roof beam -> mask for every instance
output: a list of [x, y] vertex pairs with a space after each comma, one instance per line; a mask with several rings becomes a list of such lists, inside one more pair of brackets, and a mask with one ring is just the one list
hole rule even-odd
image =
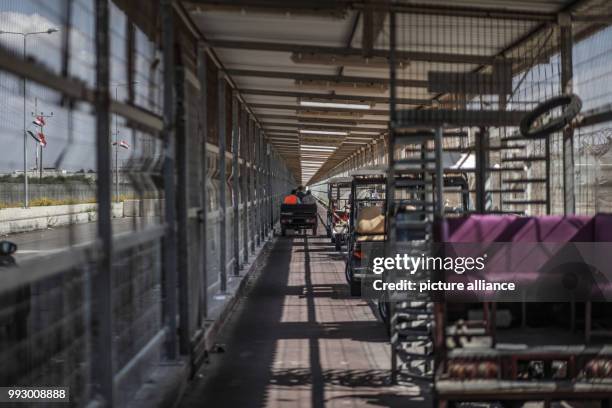
[[340, 124], [303, 124], [297, 123], [275, 122], [263, 122], [264, 129], [268, 129], [271, 127], [275, 127], [307, 129], [316, 129], [314, 130], [324, 129], [322, 130], [329, 129], [338, 130], [351, 129], [365, 131], [377, 132], [386, 130], [387, 126], [376, 128], [375, 127], [365, 128], [361, 126], [355, 126]]
[[373, 56], [374, 45], [384, 26], [384, 22], [387, 14], [386, 11], [381, 11], [376, 9], [376, 4], [374, 0], [367, 0], [364, 9], [362, 13], [363, 17], [362, 24], [362, 46], [363, 56], [367, 58], [372, 58]]
[[[246, 70], [242, 69], [228, 69], [224, 72], [232, 76], [258, 77], [280, 79], [291, 79], [301, 81], [322, 81], [332, 83], [341, 84], [345, 83], [356, 84], [379, 85], [388, 86], [390, 82], [389, 78], [375, 77], [344, 76], [340, 77], [333, 75], [315, 74], [294, 72], [280, 71]], [[423, 80], [399, 79], [396, 82], [398, 86], [428, 88], [428, 80]]]
[[[310, 54], [334, 56], [340, 57], [359, 56], [364, 56], [364, 50], [360, 48], [319, 46], [289, 43], [283, 43], [229, 40], [209, 39], [208, 43], [211, 47], [218, 48], [223, 48], [266, 51], [287, 52], [298, 54]], [[395, 56], [396, 60], [418, 61], [446, 63], [485, 64], [489, 65], [495, 63], [495, 56], [464, 54], [427, 52], [405, 51], [398, 50]], [[390, 54], [388, 49], [382, 49], [374, 48], [368, 51], [371, 57], [379, 57], [388, 59]]]
[[[300, 106], [296, 105], [274, 104], [255, 104], [251, 103], [253, 104], [249, 104], [252, 108], [265, 109], [281, 110], [302, 111], [332, 112], [354, 112], [354, 110], [341, 108], [322, 108], [318, 107], [316, 108]], [[390, 112], [387, 110], [368, 110], [363, 112], [367, 112], [367, 115], [378, 116], [380, 115], [388, 117]]]
[[353, 126], [370, 124], [387, 126], [389, 122], [385, 120], [367, 119], [345, 119], [309, 117], [290, 115], [264, 114], [261, 114], [257, 116], [261, 119], [271, 119], [294, 120], [298, 121], [303, 124], [314, 123], [319, 123], [342, 124]]
[[[423, 4], [415, 4], [379, 1], [372, 2], [374, 9], [388, 11], [392, 10], [401, 13], [414, 13], [468, 17], [479, 17], [483, 18], [532, 20], [537, 21], [555, 21], [556, 17], [555, 13], [528, 10], [532, 2], [526, 1], [521, 2], [513, 1], [509, 7], [491, 7], [432, 5], [423, 0]], [[310, 13], [314, 12], [330, 14], [337, 16], [343, 16], [348, 9], [363, 10], [367, 5], [365, 0], [236, 0], [183, 0], [184, 3], [202, 6], [204, 5], [227, 8], [233, 8], [237, 10], [252, 9], [258, 9], [264, 11], [273, 11]]]
[[198, 9], [216, 9], [241, 11], [250, 9], [268, 12], [301, 14], [328, 15], [332, 17], [341, 18], [345, 17], [350, 4], [349, 0], [243, 0], [183, 0], [183, 2], [194, 6]]
[[[363, 102], [378, 103], [389, 103], [389, 97], [381, 96], [352, 95], [321, 93], [315, 93], [292, 91], [283, 91], [259, 89], [241, 89], [241, 93], [245, 95], [271, 96], [304, 99], [320, 99]], [[395, 103], [406, 105], [414, 105], [418, 106], [431, 104], [431, 99], [425, 99], [397, 98]]]

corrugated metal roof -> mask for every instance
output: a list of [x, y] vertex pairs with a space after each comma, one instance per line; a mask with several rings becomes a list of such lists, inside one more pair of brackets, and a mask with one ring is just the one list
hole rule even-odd
[[[424, 9], [466, 9], [550, 14], [572, 7], [602, 0], [518, 0], [514, 1], [480, 0], [405, 0], [396, 4], [400, 7], [414, 7], [419, 9], [419, 17], [401, 12], [398, 18], [398, 33], [402, 51], [428, 52], [485, 56], [494, 56], [544, 23], [537, 19], [508, 19], [486, 20], [496, 28], [484, 33], [475, 31], [474, 27], [484, 27], [483, 17], [470, 17], [465, 14], [422, 15]], [[301, 13], [295, 9], [283, 13], [283, 2], [279, 1], [277, 10], [262, 11], [252, 7], [229, 9], [209, 4], [205, 7], [189, 6], [191, 16], [207, 40], [275, 43], [342, 48], [349, 46], [361, 48], [363, 18], [358, 18], [359, 9], [350, 10], [340, 19], [337, 13], [327, 14], [321, 10], [311, 13]], [[363, 89], [364, 84], [353, 84], [353, 87], [339, 86], [328, 80], [298, 82], [290, 78], [264, 77], [257, 72], [318, 74], [335, 78], [358, 77], [378, 79], [388, 78], [388, 68], [347, 65], [341, 57], [337, 64], [315, 63], [296, 63], [288, 49], [276, 51], [235, 46], [213, 48], [227, 70], [240, 70], [240, 74], [231, 76], [239, 89], [326, 94], [337, 94], [388, 97], [389, 93], [382, 84], [373, 89]], [[272, 127], [267, 124], [280, 122], [298, 125], [298, 117], [306, 112], [298, 106], [300, 98], [291, 96], [259, 95], [247, 93], [243, 97], [257, 115], [292, 115], [296, 118], [280, 120], [268, 117], [258, 120], [267, 128], [299, 141], [298, 128]], [[479, 64], [453, 64], [414, 60], [399, 72], [399, 77], [425, 81], [429, 71], [473, 71]], [[357, 140], [347, 141], [329, 159], [322, 169], [327, 171], [363, 145]], [[370, 111], [359, 111], [359, 119], [387, 119], [388, 103], [376, 103]], [[386, 18], [375, 42], [375, 49], [389, 49], [389, 26]], [[299, 174], [299, 152], [285, 146], [281, 152]], [[427, 99], [435, 96], [423, 88], [410, 88], [410, 98]], [[378, 129], [379, 135], [386, 131], [386, 126], [363, 126]], [[335, 117], [339, 113], [333, 112], [326, 117]], [[326, 126], [322, 119], [318, 125]], [[200, 6], [207, 1], [197, 1]], [[244, 71], [252, 71], [247, 76]], [[317, 117], [326, 118], [319, 113]]]

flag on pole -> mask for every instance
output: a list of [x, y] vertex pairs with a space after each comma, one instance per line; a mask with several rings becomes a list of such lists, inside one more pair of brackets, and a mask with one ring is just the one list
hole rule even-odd
[[[126, 141], [120, 141], [119, 144], [120, 147], [127, 149], [129, 149], [130, 146], [129, 145]], [[117, 145], [117, 142], [113, 142], [112, 145], [115, 146]]]
[[41, 132], [39, 132], [38, 135], [40, 142], [40, 143], [42, 147], [46, 147], [47, 144], [46, 139], [43, 133]]
[[41, 127], [45, 125], [46, 124], [44, 118], [45, 117], [38, 115], [40, 116], [36, 116], [35, 120], [32, 123], [37, 126]]
[[29, 130], [27, 130], [27, 132], [35, 141], [41, 145], [41, 146], [46, 147], [47, 144], [46, 139], [43, 133], [41, 132], [39, 132], [35, 133]]

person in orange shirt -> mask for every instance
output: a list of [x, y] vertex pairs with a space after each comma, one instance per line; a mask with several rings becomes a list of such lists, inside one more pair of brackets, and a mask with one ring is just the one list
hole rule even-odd
[[296, 194], [296, 190], [292, 190], [290, 194], [284, 197], [283, 204], [291, 204], [295, 205], [296, 204], [300, 204], [300, 200], [298, 196]]

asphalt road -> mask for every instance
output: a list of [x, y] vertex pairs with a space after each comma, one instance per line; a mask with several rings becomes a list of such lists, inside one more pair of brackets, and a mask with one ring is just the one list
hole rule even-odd
[[[18, 249], [14, 257], [17, 262], [32, 258], [33, 257], [46, 255], [63, 250], [72, 245], [80, 245], [92, 242], [95, 238], [97, 225], [95, 222], [91, 222], [36, 231], [12, 234], [1, 238], [9, 240], [18, 245]], [[118, 234], [129, 231], [134, 229], [134, 218], [117, 218], [112, 220], [113, 233]]]

